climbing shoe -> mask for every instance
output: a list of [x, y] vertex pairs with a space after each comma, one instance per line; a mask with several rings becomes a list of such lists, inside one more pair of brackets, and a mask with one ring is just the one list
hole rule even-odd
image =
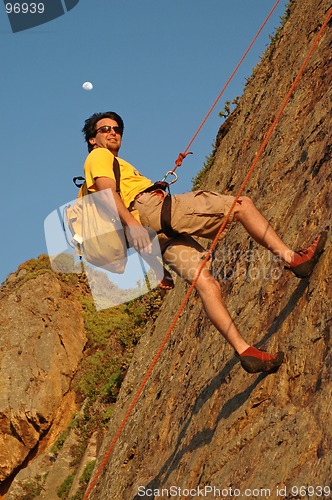
[[257, 373], [261, 372], [272, 373], [276, 371], [282, 363], [284, 358], [284, 353], [280, 351], [276, 354], [272, 355], [269, 354], [264, 351], [261, 351], [253, 347], [248, 347], [240, 356], [237, 352], [236, 355], [240, 360], [242, 368], [249, 373]]
[[324, 249], [325, 244], [327, 239], [327, 230], [320, 233], [317, 237], [311, 244], [311, 245], [304, 249], [296, 251], [293, 256], [291, 263], [286, 268], [293, 272], [298, 278], [305, 278], [309, 276], [312, 272], [320, 256]]

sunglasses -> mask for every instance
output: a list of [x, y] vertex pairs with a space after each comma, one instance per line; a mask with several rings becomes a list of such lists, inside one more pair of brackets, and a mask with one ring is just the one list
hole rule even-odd
[[97, 135], [100, 131], [100, 133], [104, 133], [106, 134], [112, 131], [112, 130], [117, 134], [121, 134], [122, 132], [121, 128], [118, 126], [103, 126], [99, 128], [96, 131], [95, 135]]

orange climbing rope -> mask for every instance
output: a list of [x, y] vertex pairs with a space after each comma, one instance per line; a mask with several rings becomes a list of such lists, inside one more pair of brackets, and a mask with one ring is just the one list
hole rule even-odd
[[124, 417], [93, 478], [84, 496], [84, 500], [88, 499], [100, 476], [133, 410], [153, 370], [161, 355], [163, 350], [171, 335], [194, 289], [201, 272], [216, 246], [221, 235], [224, 230], [237, 202], [249, 180], [279, 120], [295, 88], [303, 73], [308, 62], [332, 16], [332, 6], [328, 12], [323, 24], [318, 32], [310, 49], [279, 110], [272, 124], [269, 129], [263, 142], [242, 184], [226, 217], [210, 247], [203, 262], [201, 264], [198, 269], [196, 278], [190, 286], [165, 336], [146, 373]]
[[208, 119], [214, 109], [227, 88], [248, 54], [270, 18], [281, 0], [277, 0], [263, 23], [257, 32], [247, 49], [238, 63], [219, 94], [210, 108], [208, 112], [195, 133], [188, 144], [184, 152], [180, 153], [177, 158], [173, 170], [168, 173], [173, 174], [178, 167], [182, 165], [183, 160], [190, 154], [193, 154], [189, 150], [198, 135]]

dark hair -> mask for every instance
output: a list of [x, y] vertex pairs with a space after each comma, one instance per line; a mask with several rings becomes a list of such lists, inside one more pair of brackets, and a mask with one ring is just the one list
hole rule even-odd
[[82, 130], [86, 140], [88, 147], [89, 152], [93, 150], [93, 145], [90, 144], [89, 139], [96, 136], [96, 125], [98, 121], [104, 118], [109, 118], [116, 121], [121, 130], [120, 134], [123, 135], [124, 127], [124, 123], [121, 117], [117, 113], [113, 112], [105, 112], [103, 113], [96, 113], [92, 115], [92, 116], [85, 120], [85, 124]]

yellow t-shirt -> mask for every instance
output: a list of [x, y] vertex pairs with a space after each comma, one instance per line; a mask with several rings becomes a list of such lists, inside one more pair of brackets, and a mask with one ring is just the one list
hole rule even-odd
[[[87, 186], [90, 191], [96, 191], [95, 180], [98, 177], [108, 177], [115, 180], [113, 169], [114, 156], [107, 148], [95, 148], [88, 156], [85, 162], [84, 171]], [[120, 166], [120, 183], [121, 197], [124, 204], [127, 208], [134, 199], [136, 195], [143, 191], [153, 184], [151, 180], [143, 176], [130, 164], [121, 158], [117, 158]]]

